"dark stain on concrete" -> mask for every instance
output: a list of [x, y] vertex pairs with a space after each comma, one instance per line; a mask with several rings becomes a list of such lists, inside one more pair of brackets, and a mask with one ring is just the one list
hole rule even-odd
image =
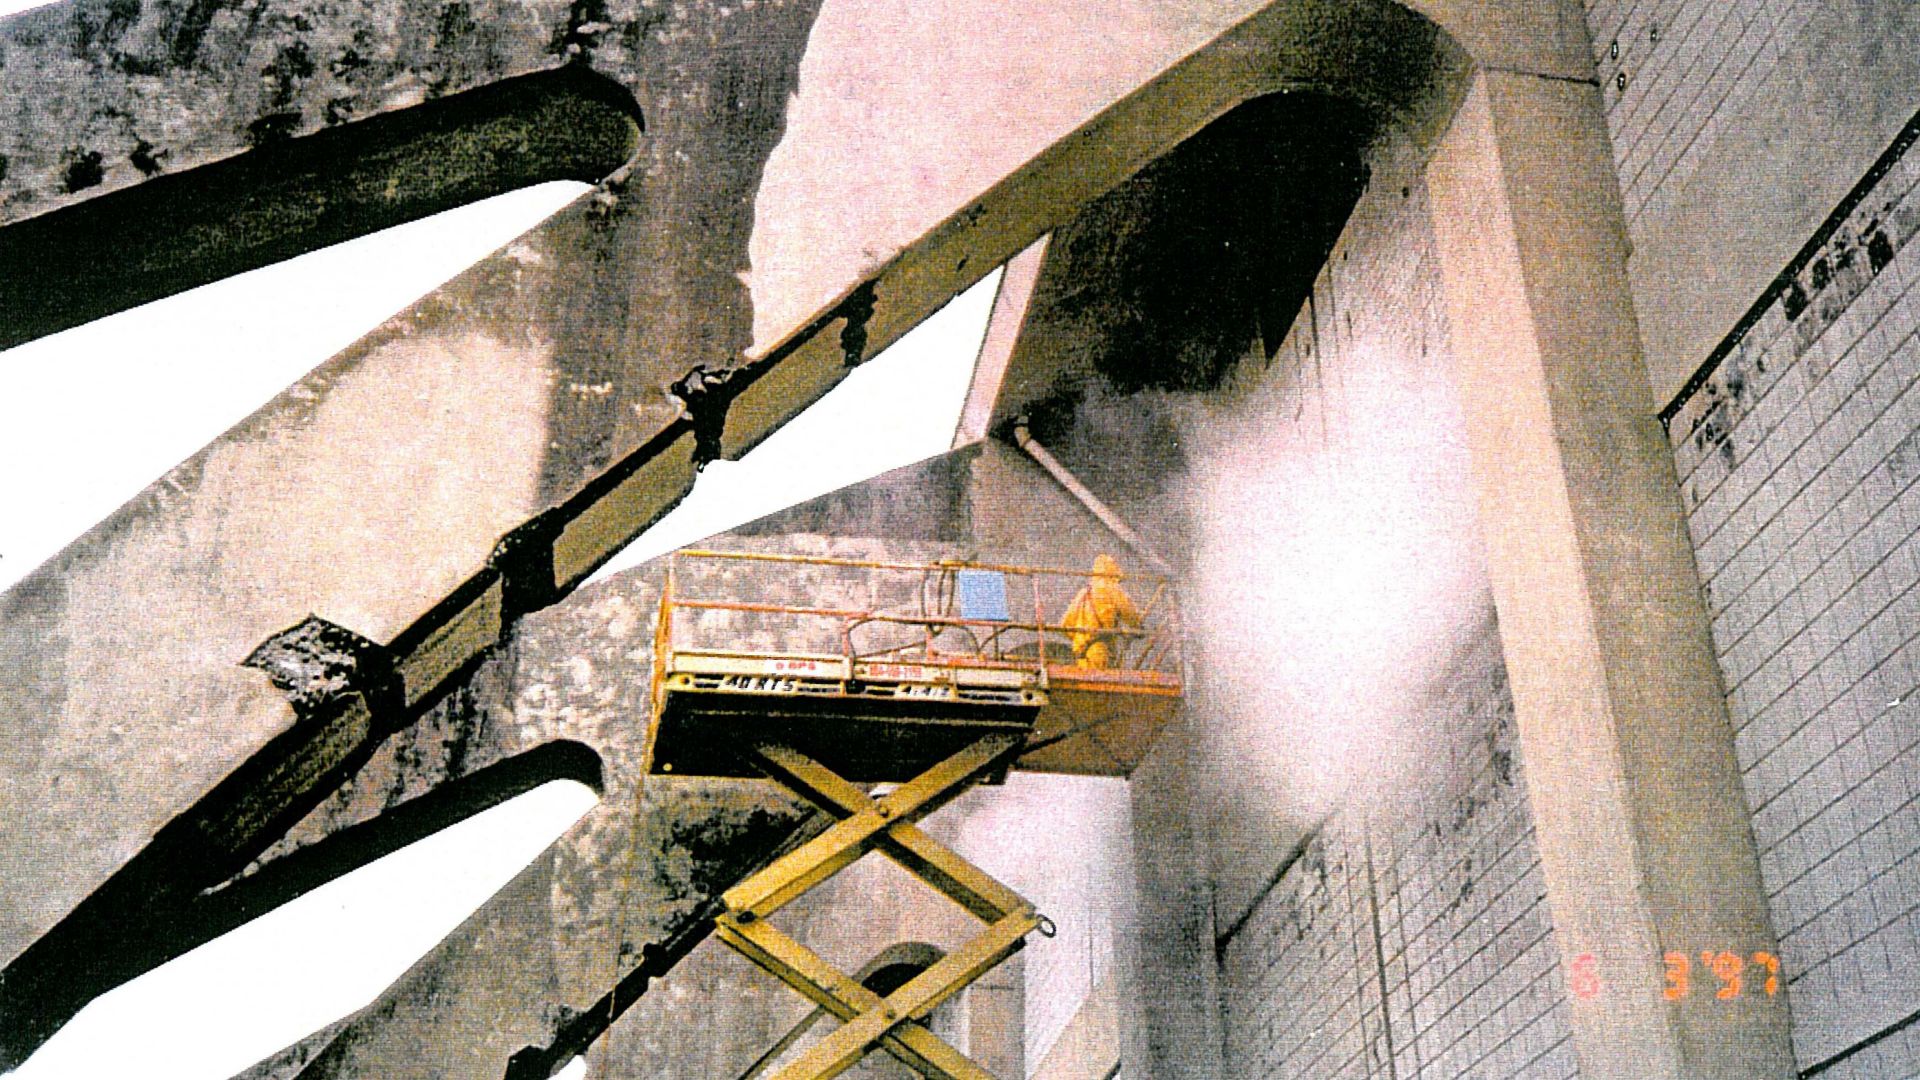
[[1443, 909], [1444, 914], [1452, 915], [1460, 911], [1472, 897], [1475, 887], [1475, 881], [1473, 877], [1473, 858], [1469, 855], [1463, 861], [1460, 869], [1461, 877], [1460, 885]]
[[569, 6], [565, 26], [554, 35], [550, 48], [556, 54], [568, 57], [589, 57], [600, 36], [612, 29], [604, 0], [572, 0]]
[[279, 145], [291, 140], [299, 127], [302, 118], [300, 113], [288, 111], [263, 115], [250, 122], [246, 130], [246, 142], [250, 148], [257, 149]]
[[[1911, 223], [1919, 219], [1905, 211], [1896, 211], [1897, 200], [1881, 201], [1882, 185], [1920, 138], [1920, 116], [1909, 118], [1896, 138], [1854, 186], [1666, 406], [1658, 414], [1671, 435], [1675, 419], [1682, 419], [1681, 429], [1690, 436], [1698, 429], [1701, 415], [1713, 407], [1711, 396], [1704, 394], [1728, 362], [1753, 362], [1758, 369], [1759, 358], [1750, 346], [1749, 335], [1776, 306], [1793, 325], [1789, 361], [1798, 359], [1893, 258], [1912, 233]], [[1812, 305], [1808, 284], [1817, 294], [1831, 280], [1834, 284], [1811, 319], [1801, 318]], [[1868, 259], [1864, 270], [1850, 256], [1851, 246], [1864, 236]], [[1847, 272], [1837, 275], [1827, 261], [1829, 255]], [[1894, 235], [1889, 235], [1880, 222], [1891, 217]], [[1864, 33], [1856, 41], [1873, 42], [1879, 40]]]
[[1218, 390], [1263, 344], [1269, 357], [1311, 295], [1313, 281], [1368, 180], [1363, 157], [1377, 129], [1369, 108], [1324, 94], [1301, 91], [1258, 98], [1241, 105], [1083, 211], [1050, 242], [1020, 346], [1025, 383], [1012, 382], [997, 410], [1001, 436], [1020, 412], [1026, 412], [1034, 436], [1168, 556], [1187, 549], [1188, 517], [1164, 497], [1186, 470], [1183, 401]]
[[1787, 287], [1782, 296], [1781, 301], [1784, 313], [1789, 320], [1797, 320], [1809, 304], [1809, 298], [1797, 279]]
[[[850, 368], [859, 366], [863, 362], [868, 344], [868, 326], [875, 309], [876, 295], [874, 282], [868, 281], [861, 284], [841, 306], [843, 317], [840, 342], [846, 366]], [[963, 267], [966, 260], [960, 260]]]
[[704, 365], [696, 365], [681, 378], [670, 384], [669, 391], [684, 407], [691, 420], [696, 439], [695, 458], [702, 466], [720, 459], [726, 415], [735, 391], [732, 373], [726, 370], [711, 370]]
[[129, 153], [129, 162], [145, 177], [151, 177], [164, 170], [162, 160], [168, 156], [168, 150], [158, 149], [145, 139], [137, 139], [135, 148]]
[[384, 697], [394, 692], [390, 686], [380, 686], [393, 678], [392, 663], [384, 648], [350, 630], [311, 615], [306, 620], [266, 640], [242, 664], [262, 670], [300, 712], [312, 712], [343, 695], [379, 686], [377, 693]]
[[475, 34], [478, 28], [469, 5], [463, 2], [451, 2], [440, 6], [435, 29], [436, 49], [457, 49], [460, 44]]
[[1087, 335], [1095, 368], [1123, 393], [1147, 388], [1202, 392], [1218, 385], [1258, 333], [1271, 355], [1291, 325], [1368, 178], [1362, 156], [1375, 128], [1367, 109], [1320, 94], [1290, 93], [1265, 96], [1241, 105], [1083, 211], [1051, 245], [1038, 296], [1051, 317], [1070, 320]]
[[1892, 242], [1884, 230], [1876, 224], [1871, 228], [1871, 234], [1866, 245], [1871, 271], [1876, 275], [1886, 268], [1893, 260], [1895, 252]]
[[355, 74], [369, 66], [369, 62], [356, 47], [349, 45], [341, 50], [337, 56], [329, 63], [328, 70], [336, 79], [351, 80]]
[[1496, 740], [1490, 748], [1490, 762], [1495, 782], [1503, 787], [1512, 785], [1514, 777], [1514, 758], [1510, 746]]
[[297, 39], [280, 47], [271, 62], [260, 73], [270, 86], [269, 102], [272, 108], [284, 109], [293, 103], [297, 89], [304, 81], [315, 73], [316, 67], [309, 47], [305, 41]]
[[555, 500], [655, 433], [649, 410], [666, 402], [670, 382], [699, 367], [713, 373], [741, 366], [752, 339], [751, 301], [744, 282], [755, 200], [766, 161], [784, 133], [787, 106], [798, 90], [799, 66], [820, 0], [761, 6], [749, 12], [704, 3], [647, 8], [611, 22], [602, 0], [575, 0], [556, 48], [601, 70], [638, 73], [626, 77], [650, 129], [633, 164], [634, 183], [610, 186], [598, 217], [564, 226], [576, 255], [561, 266], [542, 318], [555, 332], [558, 385], [547, 429], [557, 434], [540, 482], [540, 498]]
[[200, 58], [202, 44], [216, 14], [224, 5], [221, 0], [188, 0], [183, 6], [161, 5], [171, 16], [170, 32], [165, 35], [168, 42], [168, 57], [175, 66], [193, 66]]
[[319, 0], [70, 0], [10, 17], [0, 29], [0, 146], [17, 164], [0, 188], [0, 220], [13, 220], [80, 201], [61, 189], [58, 156], [64, 147], [83, 146], [103, 152], [107, 191], [137, 185], [143, 176], [133, 167], [114, 168], [140, 133], [164, 132], [177, 171], [188, 171], [243, 150], [245, 133], [261, 116], [298, 114], [294, 136], [320, 130], [324, 115], [362, 117], [408, 109], [422, 101], [553, 67], [543, 42], [565, 16], [564, 0], [488, 0], [486, 17], [443, 13], [440, 5], [402, 5], [389, 9]]
[[69, 151], [66, 165], [62, 176], [61, 187], [64, 192], [71, 194], [99, 185], [104, 177], [103, 156], [100, 151], [75, 148]]
[[103, 5], [78, 5], [74, 15], [73, 31], [77, 55], [84, 54], [98, 44], [110, 49], [116, 45], [140, 14], [141, 8], [139, 0], [109, 0]]

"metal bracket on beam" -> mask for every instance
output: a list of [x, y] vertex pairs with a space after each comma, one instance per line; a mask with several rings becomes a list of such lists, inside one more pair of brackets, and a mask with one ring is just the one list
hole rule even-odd
[[314, 715], [339, 698], [356, 693], [367, 700], [369, 708], [377, 713], [397, 712], [397, 691], [391, 654], [385, 648], [351, 630], [311, 614], [305, 620], [264, 640], [241, 664], [263, 671], [274, 685], [286, 693], [295, 710], [304, 717]]

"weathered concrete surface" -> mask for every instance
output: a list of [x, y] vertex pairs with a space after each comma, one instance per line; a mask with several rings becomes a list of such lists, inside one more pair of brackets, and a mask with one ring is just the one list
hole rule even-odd
[[[928, 36], [895, 81], [868, 80], [870, 35], [836, 6], [800, 62], [811, 7], [764, 5], [751, 16], [712, 6], [418, 11], [380, 40], [431, 42], [432, 64], [403, 51], [346, 92], [354, 66], [317, 65], [307, 36], [345, 50], [357, 9], [251, 22], [224, 8], [63, 8], [44, 23], [72, 36], [36, 55], [78, 80], [125, 81], [132, 124], [100, 132], [107, 111], [53, 110], [25, 170], [44, 206], [125, 187], [154, 162], [171, 171], [317, 126], [413, 94], [442, 93], [576, 55], [632, 91], [649, 127], [636, 171], [428, 302], [277, 406], [10, 598], [8, 672], [21, 671], [18, 749], [48, 729], [58, 738], [9, 762], [6, 812], [35, 806], [56, 823], [88, 803], [50, 797], [64, 770], [104, 786], [186, 739], [224, 739], [201, 772], [126, 799], [127, 816], [89, 822], [92, 866], [46, 875], [42, 837], [2, 849], [10, 868], [40, 869], [38, 901], [7, 942], [28, 941], [200, 794], [294, 719], [255, 673], [227, 669], [264, 637], [313, 611], [378, 643], [397, 639], [483, 562], [495, 536], [557, 500], [678, 415], [663, 388], [697, 362], [718, 370], [771, 351], [845, 295], [878, 306], [871, 318], [842, 319], [759, 397], [743, 399], [720, 449], [738, 453], [899, 329], [1244, 96], [1295, 88], [1404, 109], [1435, 68], [1459, 64], [1422, 23], [1385, 4], [1289, 3], [1234, 29], [1251, 6], [991, 9], [909, 29]], [[619, 973], [630, 896], [606, 880], [620, 851], [687, 851], [670, 826], [659, 848], [621, 832], [633, 747], [612, 724], [639, 672], [601, 681], [631, 655], [574, 655], [583, 627], [563, 627], [544, 675], [537, 616], [505, 654], [530, 695], [503, 709], [476, 706], [504, 658], [430, 719], [387, 740], [370, 764], [249, 877], [256, 880], [354, 822], [361, 851], [375, 847], [380, 814], [561, 739], [592, 747], [606, 774], [608, 802], [372, 1011], [313, 1051], [311, 1075], [403, 1074], [458, 1047], [434, 1072], [499, 1073], [502, 1055], [552, 1036]], [[1434, 12], [1480, 55], [1531, 67], [1565, 58], [1565, 7], [1464, 5]], [[177, 105], [140, 70], [165, 47], [195, 72], [185, 85], [232, 108], [193, 109], [213, 125], [140, 148], [145, 125]], [[994, 94], [958, 94], [930, 40], [959, 22]], [[1010, 499], [989, 528], [1035, 550], [1059, 543]], [[189, 663], [145, 663], [111, 681], [153, 639], [186, 641]], [[1070, 95], [1028, 73], [1055, 67], [1062, 40], [1079, 40]], [[607, 642], [632, 638], [631, 613], [614, 604], [597, 612]], [[207, 717], [204, 706], [232, 699], [239, 680], [258, 706], [240, 715]], [[880, 141], [905, 147], [893, 169], [860, 169]], [[771, 150], [796, 80], [801, 91], [788, 143]], [[118, 596], [136, 569], [157, 584], [137, 605]], [[979, 477], [1007, 481], [1019, 464], [983, 454]], [[457, 486], [485, 460], [502, 462], [480, 492]], [[580, 542], [584, 564], [634, 514]], [[224, 46], [235, 64], [193, 66], [200, 52]], [[648, 915], [660, 918], [688, 896], [653, 896]], [[147, 718], [187, 718], [192, 727], [162, 734]], [[416, 368], [445, 379], [409, 396]], [[111, 700], [68, 701], [79, 682]], [[734, 277], [754, 265], [752, 306]], [[234, 849], [244, 853], [274, 840], [264, 829]], [[478, 708], [477, 732], [450, 720]], [[530, 1014], [526, 986], [548, 990]], [[337, 425], [311, 419], [338, 403]], [[364, 393], [338, 389], [364, 372]], [[438, 686], [407, 687], [422, 703]]]
[[[541, 753], [556, 744], [581, 747], [599, 776], [602, 802], [371, 1006], [315, 1044], [263, 1064], [252, 1076], [501, 1077], [515, 1053], [548, 1047], [674, 932], [711, 919], [703, 906], [807, 823], [813, 814], [764, 782], [642, 781], [648, 747], [652, 616], [659, 597], [659, 574], [640, 570], [522, 621], [512, 641], [421, 722], [389, 739], [358, 774], [293, 828], [231, 887], [271, 880], [285, 866], [318, 859], [362, 860], [391, 845], [388, 834], [424, 801], [454, 802], [443, 814], [464, 814], [501, 796], [491, 776], [517, 762], [529, 762], [517, 785], [530, 786], [578, 766]], [[591, 1019], [596, 1034], [619, 1016]]]
[[337, 5], [296, 0], [268, 8], [236, 2], [152, 3], [82, 0], [37, 9], [8, 18], [0, 32], [0, 149], [8, 163], [0, 184], [0, 220], [14, 221], [92, 199], [162, 176], [184, 173], [257, 147], [409, 107], [557, 65], [572, 55], [587, 55], [607, 70], [631, 70], [648, 39], [695, 28], [664, 15], [583, 30], [589, 13], [554, 0], [383, 6], [368, 4]]
[[[646, 141], [647, 197], [610, 185], [391, 320], [172, 474], [8, 594], [0, 644], [5, 758], [0, 805], [15, 823], [0, 849], [11, 882], [0, 919], [0, 955], [11, 961], [213, 786], [295, 724], [286, 704], [260, 674], [236, 666], [266, 637], [314, 613], [379, 643], [390, 642], [484, 564], [497, 539], [681, 413], [663, 386], [699, 358], [735, 356], [748, 345], [742, 269], [759, 164], [774, 143], [812, 8], [798, 5], [763, 8], [744, 38], [717, 9], [686, 9], [634, 39], [656, 128]], [[572, 547], [608, 549], [672, 502], [691, 479], [691, 436], [680, 441], [678, 480], [639, 505], [616, 492], [629, 523], [597, 526]], [[489, 635], [467, 635], [437, 672], [430, 639], [415, 649], [429, 683], [459, 667]], [[246, 829], [232, 840], [208, 887], [272, 839], [271, 830]], [[689, 117], [729, 93], [745, 104], [743, 126], [716, 130]], [[687, 254], [686, 219], [704, 218], [698, 255]], [[676, 322], [638, 317], [636, 310], [702, 313]], [[8, 70], [25, 59], [10, 44]]]
[[[1466, 63], [1434, 26], [1384, 1], [1299, 0], [1197, 36], [1103, 37], [1084, 67], [1154, 73], [1097, 87], [1067, 107], [1006, 109], [990, 135], [942, 127], [928, 139], [950, 149], [928, 169], [975, 155], [984, 139], [1019, 167], [959, 189], [901, 186], [890, 201], [849, 197], [846, 160], [822, 163], [802, 149], [832, 144], [816, 125], [794, 143], [775, 186], [772, 164], [805, 56], [834, 70], [833, 49], [863, 48], [846, 35], [812, 38], [812, 3], [503, 9], [484, 21], [456, 4], [427, 15], [331, 5], [275, 18], [224, 7], [109, 9], [77, 4], [9, 22], [4, 68], [62, 89], [20, 146], [11, 215], [125, 193], [159, 149], [171, 171], [325, 124], [327, 108], [355, 117], [525, 70], [577, 60], [629, 92], [648, 126], [630, 170], [343, 353], [4, 597], [5, 778], [0, 810], [27, 826], [7, 831], [0, 853], [12, 881], [0, 923], [0, 957], [15, 959], [90, 894], [98, 897], [87, 949], [114, 954], [97, 932], [157, 872], [182, 896], [221, 883], [453, 683], [525, 611], [547, 604], [682, 494], [700, 457], [742, 452], [937, 305], [1242, 99], [1286, 89], [1359, 99], [1427, 125], [1446, 111], [1429, 89]], [[234, 667], [264, 638], [312, 613], [391, 651], [401, 683], [369, 682], [354, 709], [322, 727], [297, 718], [261, 675]], [[744, 285], [752, 239], [843, 203], [873, 209], [847, 233], [882, 238], [854, 264], [825, 259], [802, 280]], [[185, 941], [162, 904], [112, 938], [138, 956], [81, 980], [77, 1002]], [[395, 18], [405, 40], [439, 41], [430, 61], [402, 48], [361, 75], [343, 57], [363, 29], [372, 41]], [[942, 110], [890, 108], [899, 84], [875, 80], [856, 120], [944, 117]], [[1017, 36], [998, 41], [1005, 63], [1045, 68], [1056, 43]], [[695, 368], [746, 371], [703, 396], [673, 386]], [[157, 124], [196, 118], [143, 152], [121, 114]], [[172, 821], [195, 857], [184, 863], [147, 842]], [[491, 558], [495, 538], [572, 496], [560, 514], [535, 520]], [[137, 142], [103, 149], [98, 184], [89, 157], [109, 128]], [[960, 11], [949, 25], [1020, 27], [1013, 13], [983, 23]], [[47, 984], [9, 976], [0, 995]], [[790, 215], [756, 196], [777, 185]], [[194, 746], [178, 770], [150, 767]], [[179, 68], [150, 66], [167, 49]]]
[[277, 139], [230, 158], [72, 205], [0, 229], [0, 265], [34, 265], [35, 273], [0, 276], [0, 348], [325, 245], [534, 183], [564, 178], [590, 183], [615, 173], [635, 157], [642, 119], [629, 91], [580, 63], [514, 78], [302, 139]]

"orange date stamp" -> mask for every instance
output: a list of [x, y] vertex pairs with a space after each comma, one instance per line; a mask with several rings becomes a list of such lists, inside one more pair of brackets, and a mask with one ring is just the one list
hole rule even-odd
[[[1711, 993], [1716, 1000], [1735, 1000], [1746, 994], [1774, 996], [1780, 991], [1780, 960], [1773, 952], [1757, 951], [1747, 956], [1728, 950], [1704, 950], [1699, 954], [1698, 981], [1693, 957], [1686, 952], [1670, 951], [1662, 954], [1665, 967], [1662, 997], [1675, 1002], [1696, 992], [1696, 981], [1700, 993]], [[1601, 993], [1604, 985], [1599, 973], [1597, 958], [1591, 953], [1582, 953], [1571, 959], [1568, 975], [1570, 993], [1578, 1000], [1591, 1000]]]

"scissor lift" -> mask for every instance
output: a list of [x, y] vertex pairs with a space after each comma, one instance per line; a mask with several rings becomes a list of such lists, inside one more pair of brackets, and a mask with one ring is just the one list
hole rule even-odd
[[[1045, 921], [1027, 901], [919, 829], [916, 823], [976, 784], [1000, 782], [1010, 767], [1109, 775], [1130, 773], [1178, 704], [1182, 688], [1179, 631], [1167, 583], [1139, 578], [1151, 589], [1139, 627], [1103, 631], [1121, 667], [1078, 667], [1067, 644], [1074, 629], [1048, 620], [1087, 580], [1087, 573], [953, 562], [910, 564], [754, 553], [683, 551], [672, 558], [655, 631], [653, 771], [680, 775], [769, 777], [839, 819], [829, 829], [724, 893], [718, 937], [843, 1023], [773, 1075], [776, 1080], [817, 1080], [839, 1074], [879, 1048], [928, 1077], [991, 1080], [991, 1075], [931, 1032], [924, 1022], [932, 1011], [1018, 949]], [[980, 934], [884, 995], [837, 969], [767, 921], [776, 911], [872, 851], [880, 852], [981, 920]], [[777, 597], [815, 593], [829, 584], [876, 601], [871, 608], [800, 606]], [[1032, 618], [1014, 619], [1008, 597], [1023, 583], [1032, 602]], [[898, 785], [876, 796], [862, 784]]]

